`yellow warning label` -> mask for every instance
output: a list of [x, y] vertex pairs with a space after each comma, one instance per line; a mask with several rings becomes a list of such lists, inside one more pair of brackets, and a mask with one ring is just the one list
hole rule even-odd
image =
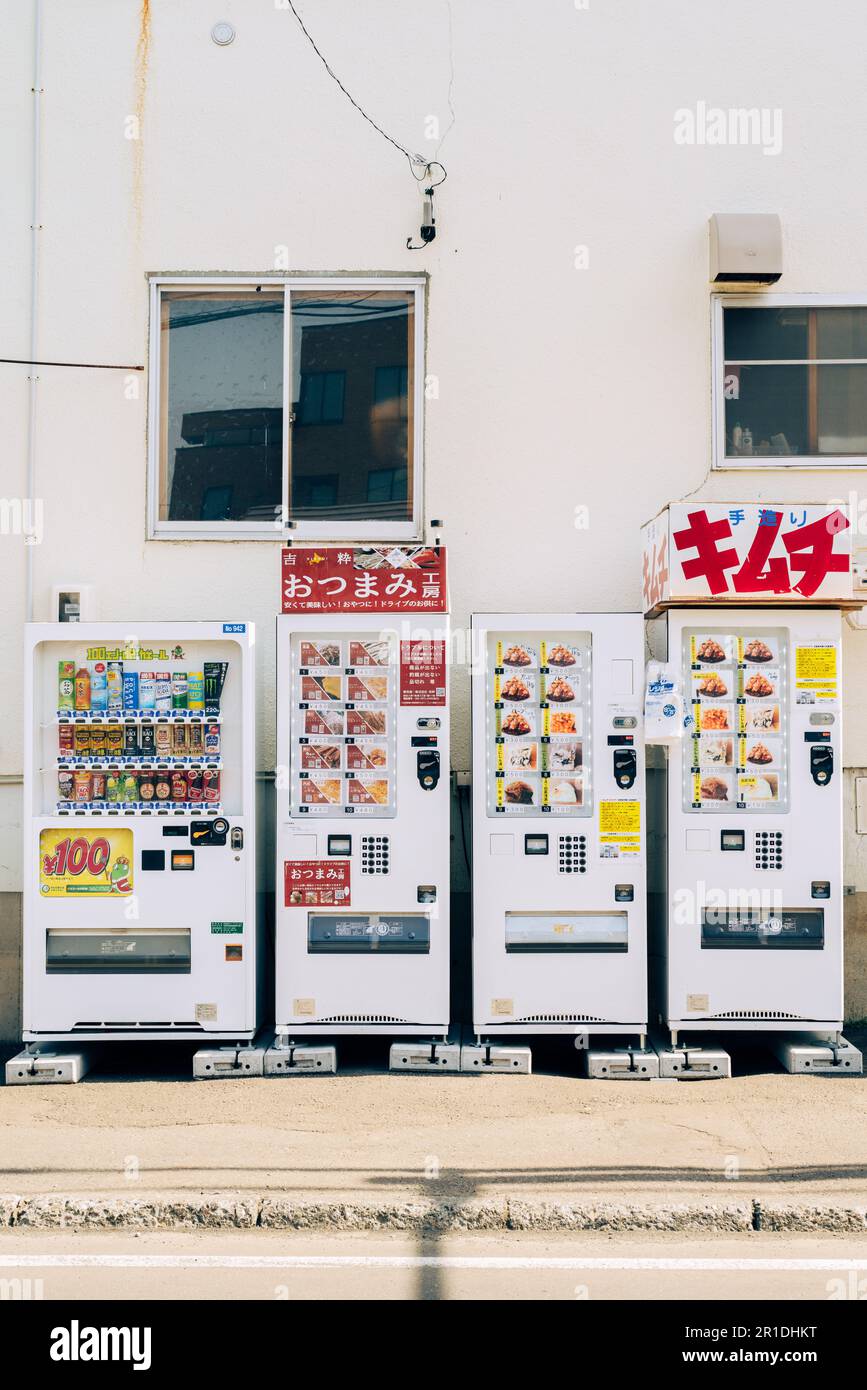
[[834, 702], [837, 698], [837, 648], [823, 643], [796, 647], [795, 677], [799, 703]]
[[641, 801], [599, 801], [599, 852], [603, 859], [620, 859], [620, 855], [639, 855], [641, 851]]
[[640, 835], [640, 800], [617, 800], [615, 801], [600, 801], [599, 837], [608, 836], [620, 837]]

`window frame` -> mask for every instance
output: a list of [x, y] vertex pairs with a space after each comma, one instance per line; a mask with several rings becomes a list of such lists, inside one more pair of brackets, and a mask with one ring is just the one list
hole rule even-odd
[[[157, 274], [149, 276], [148, 408], [147, 413], [147, 539], [152, 540], [268, 540], [283, 543], [289, 540], [349, 542], [419, 541], [423, 536], [424, 498], [424, 406], [427, 276], [409, 273], [385, 276], [329, 275], [270, 275], [187, 275]], [[161, 298], [163, 291], [181, 288], [208, 291], [243, 289], [259, 285], [268, 290], [282, 289], [284, 296], [283, 370], [282, 519], [259, 522], [230, 521], [214, 522], [163, 521], [159, 519], [162, 367], [161, 344]], [[413, 506], [412, 518], [404, 521], [332, 521], [326, 518], [291, 521], [288, 511], [290, 442], [292, 415], [292, 342], [291, 291], [357, 289], [412, 291], [414, 300], [413, 347], [413, 422], [411, 466]]]
[[[724, 341], [724, 312], [726, 308], [861, 308], [867, 308], [867, 295], [807, 293], [795, 294], [766, 292], [740, 293], [719, 292], [711, 295], [711, 335], [712, 471], [767, 471], [771, 469], [827, 471], [867, 468], [867, 455], [801, 455], [793, 457], [770, 455], [764, 457], [752, 456], [741, 459], [727, 457], [725, 451], [725, 408], [724, 385], [725, 356]], [[844, 359], [857, 365], [862, 359]]]

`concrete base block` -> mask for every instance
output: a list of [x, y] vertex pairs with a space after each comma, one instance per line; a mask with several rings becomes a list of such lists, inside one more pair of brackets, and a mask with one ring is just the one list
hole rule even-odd
[[230, 1046], [199, 1049], [193, 1056], [193, 1079], [241, 1079], [249, 1077], [260, 1077], [264, 1075], [265, 1047], [248, 1045]]
[[731, 1060], [729, 1054], [723, 1050], [680, 1046], [673, 1048], [660, 1049], [659, 1054], [659, 1074], [661, 1078], [693, 1081], [712, 1079], [726, 1079], [731, 1077]]
[[503, 1044], [484, 1044], [480, 1045], [465, 1045], [461, 1047], [460, 1068], [462, 1072], [472, 1072], [482, 1074], [502, 1073], [517, 1074], [530, 1074], [532, 1070], [532, 1057], [531, 1048], [524, 1046], [511, 1046]]
[[334, 1045], [287, 1044], [282, 1046], [271, 1046], [265, 1051], [264, 1064], [264, 1075], [269, 1076], [294, 1076], [331, 1075], [337, 1073], [337, 1049]]
[[461, 1071], [461, 1045], [444, 1042], [435, 1042], [425, 1043], [419, 1040], [411, 1040], [406, 1042], [397, 1042], [392, 1045], [389, 1052], [389, 1069], [393, 1071], [410, 1071], [418, 1073], [433, 1074], [448, 1072], [455, 1073]]
[[789, 1037], [784, 1036], [775, 1041], [772, 1050], [787, 1072], [794, 1074], [849, 1075], [860, 1076], [863, 1072], [863, 1055], [842, 1036], [836, 1044], [826, 1040], [801, 1036]]
[[87, 1052], [58, 1050], [54, 1048], [49, 1048], [36, 1052], [26, 1049], [5, 1063], [5, 1085], [72, 1084], [79, 1082], [90, 1069], [91, 1058]]
[[646, 1049], [642, 1050], [622, 1048], [605, 1051], [593, 1049], [587, 1052], [588, 1077], [592, 1079], [619, 1080], [645, 1080], [658, 1079], [660, 1074], [659, 1058], [654, 1050]]

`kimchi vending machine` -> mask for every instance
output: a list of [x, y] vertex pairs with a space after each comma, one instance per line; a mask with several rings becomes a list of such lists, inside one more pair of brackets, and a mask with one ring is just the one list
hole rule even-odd
[[[684, 1046], [681, 1035], [764, 1033], [788, 1070], [860, 1070], [860, 1056], [843, 1038], [843, 728], [842, 613], [851, 600], [848, 519], [830, 507], [672, 503], [669, 522], [656, 520], [656, 543], [668, 545], [665, 588], [646, 597], [651, 615], [651, 648], [663, 661], [681, 727], [667, 742], [667, 878], [661, 947], [662, 1018], [670, 1031], [671, 1048], [660, 1053], [663, 1075], [726, 1074], [731, 1068], [726, 1050]], [[716, 589], [714, 604], [700, 602], [701, 585]], [[645, 541], [645, 578], [653, 572]]]
[[477, 1046], [464, 1049], [464, 1069], [517, 1069], [530, 1062], [527, 1051], [492, 1048], [485, 1039], [507, 1035], [514, 1039], [554, 1033], [573, 1034], [579, 1046], [589, 1034], [631, 1035], [632, 1053], [599, 1054], [598, 1075], [650, 1076], [653, 1058], [643, 1053], [647, 1021], [645, 914], [644, 763], [642, 725], [643, 624], [640, 614], [502, 614], [472, 616], [473, 880], [473, 1015]]
[[458, 1050], [443, 1045], [449, 1026], [449, 716], [447, 678], [448, 619], [443, 615], [413, 616], [366, 611], [361, 613], [295, 614], [278, 617], [278, 766], [284, 779], [277, 786], [276, 1046], [266, 1059], [266, 1072], [335, 1067], [334, 1047], [297, 1046], [312, 1038], [361, 1033], [428, 1039], [392, 1050], [392, 1066], [457, 1070]]
[[25, 666], [24, 895], [24, 1035], [32, 1058], [44, 1042], [89, 1042], [111, 1039], [251, 1039], [257, 1027], [254, 808], [254, 637], [252, 624], [210, 622], [27, 624]]
[[668, 775], [668, 847], [667, 1020], [674, 1046], [681, 1031], [773, 1031], [841, 1034], [843, 1013], [842, 715], [841, 614], [834, 610], [724, 609], [673, 609], [667, 613], [668, 656], [682, 670], [685, 736], [670, 748]]

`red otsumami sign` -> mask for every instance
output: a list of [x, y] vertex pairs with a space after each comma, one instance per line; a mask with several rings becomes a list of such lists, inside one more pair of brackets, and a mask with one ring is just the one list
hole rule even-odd
[[447, 611], [446, 557], [444, 548], [416, 545], [371, 547], [354, 546], [314, 547], [287, 547], [282, 553], [281, 584], [282, 613], [316, 612], [320, 613], [409, 612], [443, 613]]
[[441, 640], [424, 639], [400, 642], [400, 706], [444, 706], [446, 702], [446, 659], [445, 642]]
[[284, 896], [285, 906], [325, 906], [348, 907], [350, 903], [350, 860], [335, 860], [326, 863], [316, 860], [300, 860], [296, 861], [284, 861]]

